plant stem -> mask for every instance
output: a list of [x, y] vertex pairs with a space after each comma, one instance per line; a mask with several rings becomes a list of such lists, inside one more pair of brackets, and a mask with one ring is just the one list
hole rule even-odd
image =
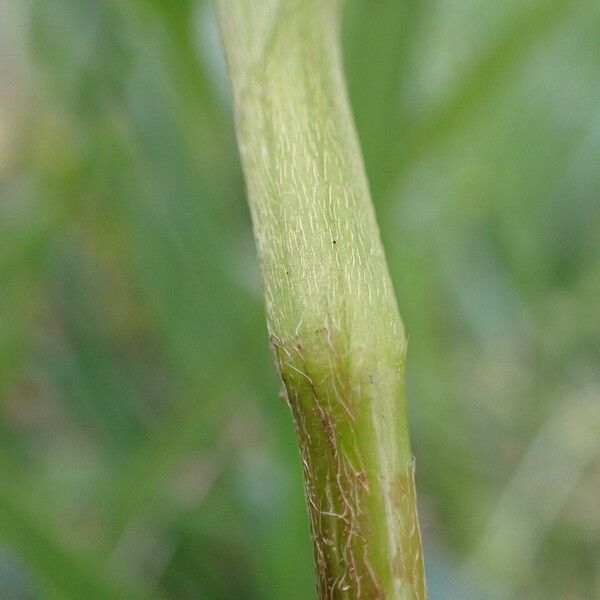
[[313, 541], [319, 598], [426, 598], [422, 554], [415, 499], [414, 468], [407, 428], [403, 371], [407, 344], [386, 264], [343, 78], [338, 32], [340, 4], [334, 0], [217, 0], [218, 17], [230, 72], [238, 138], [257, 246], [263, 273], [270, 338], [299, 440]]

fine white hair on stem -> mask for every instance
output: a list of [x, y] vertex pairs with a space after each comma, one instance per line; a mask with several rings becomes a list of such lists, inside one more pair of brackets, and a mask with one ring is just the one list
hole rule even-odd
[[312, 533], [319, 598], [366, 598], [421, 599], [426, 597], [414, 482], [414, 467], [407, 428], [403, 372], [407, 344], [388, 271], [343, 78], [338, 35], [339, 2], [332, 0], [218, 0], [216, 5], [230, 76], [238, 141], [265, 290], [268, 328], [277, 367], [296, 426]]

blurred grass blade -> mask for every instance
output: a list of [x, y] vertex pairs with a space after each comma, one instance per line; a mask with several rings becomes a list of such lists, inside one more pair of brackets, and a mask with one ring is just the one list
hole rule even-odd
[[399, 130], [383, 161], [372, 174], [371, 182], [374, 196], [378, 198], [386, 195], [394, 185], [401, 173], [411, 164], [427, 153], [435, 144], [447, 138], [480, 104], [488, 99], [517, 64], [526, 58], [531, 47], [536, 42], [554, 26], [584, 3], [578, 0], [543, 0], [528, 8], [519, 8], [519, 13], [499, 37], [482, 56], [477, 59], [463, 77], [456, 89], [430, 117], [406, 130]]
[[349, 0], [344, 10], [343, 37], [343, 51], [344, 65], [352, 107], [369, 178], [377, 177], [379, 166], [385, 159], [394, 140], [396, 129], [403, 127], [407, 116], [403, 110], [399, 110], [400, 92], [407, 75], [407, 67], [410, 61], [411, 45], [426, 4], [421, 0], [381, 0], [374, 2], [367, 0]]
[[519, 586], [538, 555], [543, 539], [582, 477], [585, 471], [599, 455], [600, 443], [597, 434], [600, 424], [600, 405], [592, 390], [588, 397], [573, 399], [569, 398], [559, 406], [546, 422], [533, 440], [511, 479], [498, 500], [495, 508], [466, 567], [473, 572], [479, 569], [495, 573], [498, 579], [510, 592], [510, 597], [518, 597]]
[[[3, 484], [0, 488], [0, 538], [19, 555], [32, 570], [34, 584], [41, 584], [51, 590], [60, 598], [66, 600], [127, 600], [156, 598], [155, 594], [149, 590], [121, 582], [113, 575], [109, 575], [98, 561], [82, 552], [73, 550], [67, 547], [40, 512], [32, 507], [32, 503], [25, 495], [17, 492], [13, 473], [8, 473], [3, 465], [2, 472]], [[10, 487], [6, 484], [10, 481]]]

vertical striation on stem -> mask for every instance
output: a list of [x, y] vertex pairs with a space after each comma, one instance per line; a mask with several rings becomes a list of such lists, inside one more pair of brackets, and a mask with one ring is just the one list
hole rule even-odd
[[340, 3], [335, 0], [216, 0], [217, 11], [230, 74], [238, 140], [265, 289], [268, 328], [277, 365], [298, 435], [313, 542], [319, 598], [422, 599], [426, 597], [420, 535], [416, 509], [413, 460], [407, 430], [404, 379], [406, 340], [384, 256], [344, 82], [338, 36]]

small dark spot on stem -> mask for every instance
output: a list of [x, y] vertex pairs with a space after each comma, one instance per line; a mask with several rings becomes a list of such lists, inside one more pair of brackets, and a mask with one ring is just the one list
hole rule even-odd
[[333, 245], [336, 245], [337, 241], [336, 239], [333, 239]]

